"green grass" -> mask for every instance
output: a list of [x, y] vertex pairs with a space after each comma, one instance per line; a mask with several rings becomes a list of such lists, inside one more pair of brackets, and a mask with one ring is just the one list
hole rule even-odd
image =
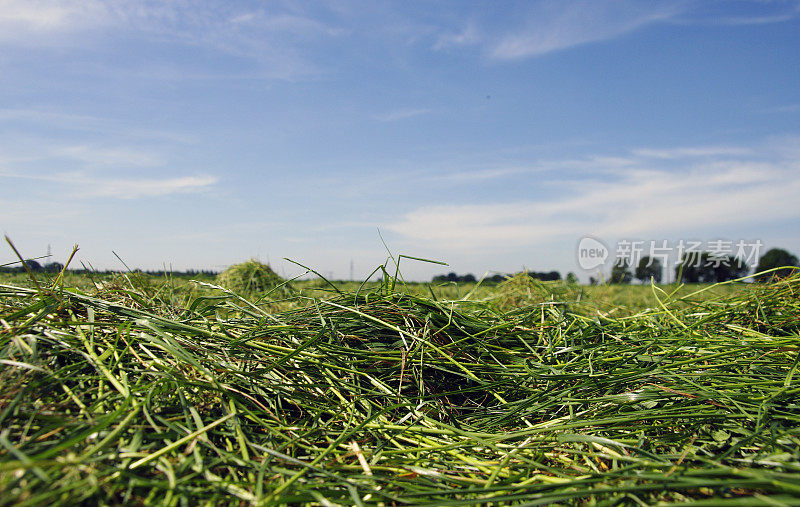
[[292, 282], [292, 293], [239, 295], [211, 285], [129, 274], [95, 284], [68, 277], [63, 288], [42, 281], [41, 291], [20, 279], [0, 286], [0, 504], [101, 503], [212, 504], [475, 505], [574, 503], [610, 505], [697, 501], [754, 505], [800, 504], [800, 335], [800, 277], [765, 285], [741, 284], [689, 287], [581, 287], [516, 278], [495, 287], [412, 284], [365, 285]]

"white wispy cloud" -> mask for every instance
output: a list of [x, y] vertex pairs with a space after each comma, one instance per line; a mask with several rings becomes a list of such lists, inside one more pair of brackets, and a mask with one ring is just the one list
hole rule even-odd
[[80, 182], [81, 188], [87, 197], [111, 197], [123, 199], [132, 199], [163, 196], [174, 194], [191, 193], [205, 190], [219, 181], [215, 176], [187, 176], [183, 177], [160, 179], [156, 178], [150, 179], [96, 179]]
[[683, 4], [674, 2], [637, 2], [629, 0], [613, 0], [611, 1], [591, 1], [571, 2], [547, 1], [534, 4], [527, 16], [529, 20], [524, 27], [512, 33], [501, 35], [491, 46], [490, 57], [501, 60], [509, 60], [533, 57], [579, 45], [611, 39], [653, 23], [671, 18], [684, 9]]
[[[112, 132], [117, 138], [132, 139], [143, 139], [182, 144], [194, 144], [198, 141], [193, 136], [183, 133], [155, 128], [151, 125], [137, 125], [126, 122], [118, 118], [108, 118], [99, 116], [69, 112], [52, 108], [6, 108], [0, 110], [0, 123], [6, 123], [13, 126], [14, 130], [18, 132], [29, 126], [51, 130], [57, 130], [73, 132], [91, 132], [106, 135]], [[41, 143], [53, 144], [48, 139], [41, 139]]]
[[786, 104], [784, 105], [776, 106], [762, 109], [757, 112], [764, 113], [795, 113], [800, 112], [800, 104]]
[[200, 192], [207, 190], [220, 181], [218, 177], [210, 175], [196, 175], [162, 178], [133, 177], [129, 178], [111, 178], [95, 176], [81, 171], [50, 173], [37, 173], [29, 171], [16, 172], [0, 167], [0, 179], [5, 178], [32, 180], [44, 183], [53, 183], [58, 184], [61, 191], [68, 194], [73, 198], [82, 200], [101, 197], [109, 197], [121, 199], [134, 199]]
[[474, 21], [470, 21], [458, 31], [446, 31], [439, 35], [433, 46], [433, 50], [440, 50], [473, 45], [477, 44], [482, 41], [484, 37]]
[[226, 33], [231, 37], [242, 36], [244, 31], [278, 33], [304, 36], [317, 35], [339, 35], [342, 30], [307, 16], [293, 13], [294, 8], [283, 11], [279, 7], [268, 13], [263, 9], [245, 10], [231, 2], [211, 1], [197, 3], [185, 0], [163, 1], [128, 0], [0, 0], [0, 27], [4, 28], [0, 37], [8, 39], [30, 35], [59, 32], [74, 32], [96, 28], [121, 28], [143, 32], [151, 32], [197, 42], [212, 42]]
[[798, 12], [790, 12], [790, 13], [767, 16], [737, 17], [729, 17], [718, 20], [718, 23], [732, 26], [759, 25], [780, 23], [792, 20], [797, 18]]
[[80, 125], [89, 124], [96, 126], [105, 123], [105, 120], [95, 116], [80, 114], [73, 114], [47, 110], [37, 109], [11, 108], [0, 109], [0, 121], [21, 121], [42, 123], [60, 125]]
[[686, 158], [731, 156], [734, 157], [752, 154], [752, 148], [734, 146], [701, 146], [697, 147], [678, 147], [666, 149], [656, 149], [644, 148], [632, 150], [633, 154], [638, 156], [647, 158], [670, 159]]
[[297, 15], [289, 14], [270, 15], [262, 10], [233, 15], [229, 22], [235, 25], [246, 26], [257, 29], [288, 33], [295, 35], [310, 37], [321, 35], [336, 36], [348, 32], [345, 29], [327, 24], [309, 17]]
[[485, 181], [534, 172], [541, 169], [534, 167], [505, 167], [503, 168], [494, 168], [475, 170], [446, 172], [422, 177], [431, 181], [464, 182]]
[[[700, 12], [691, 13], [686, 17], [681, 17], [673, 21], [682, 24], [701, 24], [734, 26], [763, 25], [781, 23], [794, 20], [800, 17], [800, 3], [796, 0], [780, 0], [776, 1], [752, 2], [758, 5], [757, 12], [753, 14], [725, 15], [721, 16], [716, 13], [708, 13], [704, 15]], [[702, 3], [698, 4], [702, 7]]]
[[[800, 154], [785, 148], [776, 149], [777, 143], [768, 142], [747, 150], [721, 150], [717, 147], [678, 148], [652, 151], [638, 150], [638, 168], [610, 165], [608, 171], [602, 171], [577, 182], [573, 179], [547, 182], [550, 187], [562, 192], [544, 200], [485, 204], [459, 204], [426, 206], [411, 210], [388, 228], [406, 239], [449, 249], [484, 248], [499, 244], [510, 246], [533, 245], [567, 237], [575, 237], [589, 233], [608, 236], [686, 233], [701, 227], [762, 223], [778, 220], [800, 218], [800, 181], [795, 176], [800, 169]], [[678, 167], [670, 159], [665, 163], [661, 151], [681, 153]], [[786, 138], [779, 146], [797, 146], [798, 139]], [[708, 161], [707, 153], [720, 153], [721, 159]], [[589, 174], [597, 167], [589, 157]], [[571, 160], [567, 162], [575, 169], [577, 161]]]
[[117, 147], [109, 148], [86, 145], [74, 145], [55, 149], [53, 154], [57, 157], [73, 159], [92, 166], [120, 167], [133, 166], [158, 166], [163, 164], [161, 157], [153, 153], [143, 150], [124, 147]]
[[427, 108], [404, 108], [381, 114], [374, 115], [373, 118], [378, 121], [385, 122], [391, 122], [410, 118], [430, 113], [432, 111]]
[[546, 218], [550, 215], [542, 204], [530, 202], [479, 205], [438, 205], [422, 207], [409, 212], [398, 222], [390, 225], [388, 229], [405, 237], [442, 247], [462, 248], [469, 245], [487, 246], [500, 242], [507, 246], [525, 245], [538, 238], [551, 238], [562, 230], [563, 221], [557, 224], [547, 222]]
[[24, 224], [25, 233], [33, 232], [40, 233], [53, 230], [53, 228], [67, 227], [77, 219], [87, 212], [86, 206], [79, 205], [65, 206], [60, 202], [50, 198], [34, 198], [30, 196], [12, 199], [0, 198], [0, 207], [3, 211], [2, 216], [2, 226], [9, 232], [21, 228], [18, 224]]
[[57, 32], [73, 32], [108, 23], [111, 19], [111, 13], [106, 4], [97, 0], [0, 0], [0, 41], [22, 39], [29, 43], [35, 43], [34, 37], [40, 36]]
[[[67, 46], [93, 47], [108, 34], [126, 34], [135, 38], [154, 41], [160, 44], [188, 45], [255, 61], [260, 66], [245, 77], [252, 79], [292, 79], [317, 75], [320, 71], [316, 62], [310, 60], [304, 49], [308, 44], [345, 34], [347, 30], [314, 17], [326, 10], [321, 7], [306, 15], [301, 8], [292, 4], [276, 5], [269, 10], [263, 9], [252, 10], [252, 6], [218, 0], [199, 2], [184, 0], [160, 1], [134, 0], [0, 0], [0, 48], [4, 45], [63, 48]], [[150, 78], [190, 78], [193, 74], [187, 71], [173, 74], [152, 67], [145, 75]]]

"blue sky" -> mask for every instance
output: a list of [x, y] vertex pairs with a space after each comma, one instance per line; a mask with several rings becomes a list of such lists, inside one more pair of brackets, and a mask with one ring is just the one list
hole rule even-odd
[[[444, 271], [470, 272], [534, 270], [578, 271], [575, 250], [580, 237], [591, 234], [612, 246], [619, 240], [754, 240], [800, 253], [800, 3], [796, 1], [608, 1], [436, 2], [272, 1], [0, 0], [0, 226], [27, 256], [44, 255], [49, 243], [59, 261], [78, 242], [80, 259], [99, 268], [120, 268], [112, 249], [133, 267], [218, 268], [255, 256], [290, 276], [301, 270], [280, 259], [287, 256], [336, 277], [364, 276], [387, 257], [378, 230], [394, 253], [446, 260], [450, 268], [411, 262], [402, 269], [409, 279], [423, 279]], [[6, 247], [0, 250], [0, 263], [14, 259]]]

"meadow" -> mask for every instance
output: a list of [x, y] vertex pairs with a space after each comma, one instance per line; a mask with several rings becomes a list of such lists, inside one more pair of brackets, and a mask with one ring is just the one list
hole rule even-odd
[[657, 286], [583, 286], [515, 277], [496, 285], [411, 284], [389, 275], [380, 284], [298, 279], [268, 292], [242, 293], [218, 286], [214, 278], [151, 277], [136, 273], [91, 278], [70, 274], [33, 281], [23, 275], [2, 275], [0, 290], [0, 504], [36, 505], [58, 503], [194, 505], [198, 504], [319, 505], [493, 505], [524, 504], [647, 505], [660, 502], [750, 505], [800, 505], [800, 276], [761, 284], [735, 282], [715, 285]]

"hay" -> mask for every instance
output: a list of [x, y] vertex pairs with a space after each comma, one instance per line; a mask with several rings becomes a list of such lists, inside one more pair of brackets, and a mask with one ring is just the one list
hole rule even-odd
[[[285, 282], [279, 275], [275, 273], [269, 265], [265, 265], [254, 259], [251, 259], [245, 262], [233, 265], [218, 275], [217, 280], [218, 284], [236, 293], [244, 295], [252, 295], [269, 291], [274, 289]], [[282, 286], [288, 288], [287, 284]]]

